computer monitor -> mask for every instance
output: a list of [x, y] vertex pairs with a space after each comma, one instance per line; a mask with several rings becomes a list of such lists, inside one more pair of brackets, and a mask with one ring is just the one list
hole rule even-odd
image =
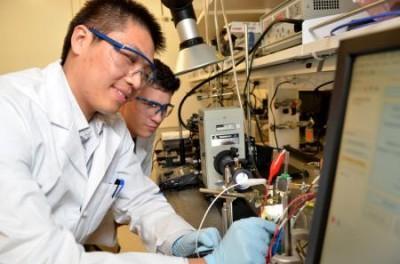
[[324, 155], [324, 161], [313, 219], [306, 263], [321, 263], [325, 264], [338, 263], [400, 263], [400, 27], [385, 31], [342, 41], [339, 48], [335, 82], [328, 122], [327, 140]]

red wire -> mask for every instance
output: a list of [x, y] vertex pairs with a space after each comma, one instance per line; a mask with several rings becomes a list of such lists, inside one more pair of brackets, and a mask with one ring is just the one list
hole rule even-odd
[[283, 163], [285, 158], [286, 150], [282, 150], [276, 158], [277, 159], [273, 160], [270, 166], [270, 168], [268, 180], [268, 184], [271, 185], [273, 180], [278, 174]]
[[[314, 199], [316, 195], [315, 193], [308, 193], [301, 195], [292, 200], [288, 205], [288, 208], [292, 207], [296, 203], [300, 203], [296, 205], [295, 210], [288, 211], [287, 213], [289, 218], [293, 217], [293, 216], [301, 207], [303, 205], [308, 201]], [[279, 227], [281, 223], [277, 223], [277, 225], [272, 238], [268, 247], [267, 251], [266, 264], [270, 263], [272, 256], [272, 249], [274, 245], [276, 238], [279, 233], [280, 232]]]

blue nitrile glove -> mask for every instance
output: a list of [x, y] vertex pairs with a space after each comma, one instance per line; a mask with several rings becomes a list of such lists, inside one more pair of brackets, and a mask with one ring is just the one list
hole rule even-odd
[[272, 235], [275, 229], [275, 224], [257, 217], [251, 217], [234, 222], [220, 243], [213, 252], [205, 257], [207, 264], [264, 264], [266, 260], [267, 249]]
[[197, 231], [192, 232], [184, 235], [177, 239], [174, 243], [172, 247], [172, 253], [174, 256], [185, 257], [195, 254], [214, 249], [219, 243], [221, 239], [219, 232], [216, 228], [207, 228], [199, 230], [198, 243], [198, 249], [196, 252], [196, 243]]

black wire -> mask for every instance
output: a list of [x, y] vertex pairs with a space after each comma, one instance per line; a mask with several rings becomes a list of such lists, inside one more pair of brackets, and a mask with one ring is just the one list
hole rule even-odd
[[256, 109], [257, 107], [257, 98], [255, 94], [254, 93], [250, 93], [250, 94], [253, 98], [254, 102], [254, 106], [253, 106], [251, 101], [249, 102], [249, 106], [250, 105], [252, 109]]
[[332, 81], [328, 81], [321, 84], [315, 87], [313, 91], [315, 92], [319, 91], [319, 89], [327, 85], [334, 83], [334, 80], [330, 80]]
[[253, 92], [251, 92], [250, 95], [252, 95], [255, 103], [254, 104], [254, 108], [257, 108], [257, 101], [262, 104], [262, 100]]
[[205, 84], [214, 79], [224, 74], [230, 70], [232, 69], [230, 68], [227, 69], [222, 71], [204, 80], [191, 89], [182, 99], [178, 107], [178, 117], [180, 124], [187, 129], [190, 130], [186, 124], [184, 122], [182, 116], [182, 107], [187, 98], [194, 94], [195, 94], [196, 90], [197, 90]]
[[270, 101], [270, 112], [272, 116], [274, 137], [277, 150], [279, 147], [276, 131], [276, 122], [274, 112], [272, 108], [272, 105], [275, 98], [277, 94], [279, 88], [284, 84], [291, 83], [290, 81], [283, 81], [279, 83], [278, 83], [276, 87], [273, 95]]
[[249, 92], [252, 93], [253, 93], [256, 88], [260, 85], [260, 82], [258, 82], [254, 81], [253, 83], [253, 87], [251, 91]]
[[252, 54], [252, 57], [250, 62], [249, 71], [249, 75], [247, 76], [244, 88], [244, 90], [248, 87], [248, 83], [250, 79], [250, 77], [252, 70], [253, 63], [255, 56], [256, 52], [260, 45], [262, 40], [265, 36], [275, 24], [284, 23], [288, 23], [301, 26], [303, 20], [299, 19], [279, 19], [281, 20], [276, 20], [271, 23], [263, 32], [260, 37], [249, 52], [249, 54]]
[[[257, 109], [257, 101], [259, 101], [262, 105], [262, 100], [259, 98], [257, 96], [254, 92], [256, 86], [259, 86], [255, 84], [254, 83], [252, 90], [251, 89], [250, 94], [253, 98], [254, 102], [254, 106], [250, 106], [254, 109]], [[251, 101], [250, 104], [251, 105], [252, 105]]]
[[[204, 80], [191, 89], [182, 99], [178, 107], [178, 118], [181, 125], [187, 129], [189, 129], [187, 125], [184, 122], [182, 116], [182, 106], [183, 104], [189, 96], [193, 95], [196, 91], [198, 89], [205, 84], [214, 79], [230, 71], [233, 67], [232, 66], [224, 70], [223, 70]], [[288, 23], [300, 25], [303, 21], [304, 20], [294, 19], [279, 19], [281, 20], [276, 20], [271, 23], [263, 32], [258, 39], [252, 48], [250, 49], [249, 54], [255, 54], [265, 36], [275, 24], [282, 23]], [[254, 59], [252, 55], [252, 60], [249, 68], [250, 70], [249, 75], [247, 78], [246, 83], [248, 83], [249, 78], [250, 80], [250, 75], [252, 67], [252, 62]], [[245, 59], [245, 57], [243, 57], [237, 61], [235, 65], [236, 66], [243, 62]]]

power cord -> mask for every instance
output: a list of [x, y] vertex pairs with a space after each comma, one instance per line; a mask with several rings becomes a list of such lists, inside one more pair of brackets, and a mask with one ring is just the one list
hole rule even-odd
[[[198, 228], [196, 236], [195, 252], [196, 252], [198, 248], [198, 243], [200, 232], [201, 229], [208, 214], [212, 207], [219, 198], [225, 193], [229, 190], [241, 185], [240, 183], [236, 183], [238, 184], [234, 184], [226, 188], [217, 195], [210, 204], [205, 212], [201, 221]], [[198, 253], [197, 251], [198, 256], [199, 258], [200, 256], [199, 251]]]
[[320, 84], [313, 89], [314, 92], [318, 92], [320, 88], [321, 88], [327, 85], [334, 83], [334, 80], [330, 80], [332, 81], [323, 82], [325, 83]]

